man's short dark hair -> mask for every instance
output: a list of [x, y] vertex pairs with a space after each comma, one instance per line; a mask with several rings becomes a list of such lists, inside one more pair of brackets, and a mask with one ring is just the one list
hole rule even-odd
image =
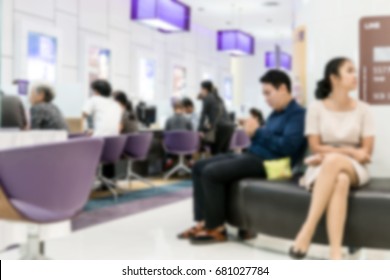
[[43, 94], [43, 96], [44, 102], [49, 103], [55, 98], [55, 94], [52, 88], [48, 86], [44, 85], [38, 85], [35, 89], [36, 93]]
[[93, 90], [102, 96], [106, 97], [110, 97], [112, 92], [112, 88], [109, 82], [105, 80], [95, 80], [91, 85], [91, 89]]
[[186, 108], [193, 108], [194, 106], [194, 105], [191, 99], [187, 98], [184, 98], [182, 101], [183, 106]]
[[260, 82], [263, 83], [267, 83], [272, 85], [277, 89], [279, 89], [281, 85], [285, 85], [289, 93], [290, 92], [291, 93], [292, 88], [291, 81], [288, 75], [284, 72], [280, 70], [274, 69], [270, 70], [264, 75], [260, 78]]

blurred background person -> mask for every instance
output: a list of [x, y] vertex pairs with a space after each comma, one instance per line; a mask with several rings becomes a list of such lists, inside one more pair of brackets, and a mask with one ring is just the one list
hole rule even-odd
[[173, 105], [174, 113], [175, 114], [166, 120], [165, 131], [180, 130], [191, 130], [193, 129], [191, 121], [187, 118], [185, 116], [185, 110], [183, 104], [180, 100], [176, 100]]
[[[257, 121], [257, 122], [260, 127], [264, 125], [265, 123], [264, 116], [263, 118], [263, 114], [260, 109], [255, 108], [251, 108], [249, 112], [251, 118], [252, 118]], [[240, 126], [244, 127], [246, 119], [240, 119], [238, 122]]]
[[128, 99], [126, 94], [121, 91], [117, 91], [113, 93], [114, 97], [114, 98], [118, 103], [121, 107], [123, 111], [122, 117], [121, 128], [121, 133], [124, 134], [136, 132], [139, 130], [139, 127], [137, 119], [134, 111], [133, 108], [132, 102]]
[[260, 109], [255, 108], [251, 108], [250, 111], [250, 116], [254, 118], [258, 122], [259, 126], [263, 126], [265, 123], [263, 114]]
[[212, 156], [221, 153], [226, 153], [229, 149], [230, 139], [234, 132], [234, 125], [230, 120], [223, 101], [220, 97], [217, 90], [211, 81], [205, 81], [201, 83], [201, 91], [198, 98], [202, 100], [202, 111], [200, 119], [199, 128], [201, 135], [203, 144], [210, 146]]
[[39, 85], [32, 89], [30, 96], [30, 100], [31, 106], [30, 110], [31, 124], [31, 129], [45, 129], [66, 130], [67, 126], [63, 115], [59, 109], [56, 105], [52, 103], [55, 97], [55, 93], [51, 87], [44, 85]]
[[193, 130], [197, 130], [197, 129], [199, 126], [199, 116], [195, 111], [195, 107], [193, 101], [189, 98], [184, 98], [182, 102], [184, 107], [186, 117], [189, 118], [192, 123]]
[[22, 130], [27, 129], [27, 122], [26, 113], [23, 105], [19, 97], [14, 95], [5, 95], [3, 91], [0, 91], [1, 98], [1, 121], [0, 128], [18, 128]]
[[116, 135], [120, 134], [121, 126], [122, 115], [123, 111], [119, 104], [111, 98], [112, 90], [111, 86], [109, 82], [105, 80], [97, 80], [91, 83], [91, 87], [93, 94], [86, 103], [83, 109], [83, 116], [86, 120], [88, 117], [92, 117], [93, 127], [93, 131], [89, 132], [94, 136], [109, 136]]

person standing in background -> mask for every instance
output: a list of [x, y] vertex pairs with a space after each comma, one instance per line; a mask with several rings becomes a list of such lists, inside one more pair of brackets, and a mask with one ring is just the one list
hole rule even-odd
[[83, 116], [86, 120], [88, 117], [92, 117], [92, 121], [94, 125], [94, 129], [91, 134], [94, 136], [111, 136], [120, 134], [122, 115], [122, 110], [119, 104], [111, 98], [112, 90], [111, 86], [109, 82], [105, 80], [96, 80], [91, 84], [91, 88], [93, 92], [93, 96], [88, 100], [84, 107], [83, 112]]
[[133, 106], [131, 102], [127, 97], [127, 96], [124, 92], [120, 91], [116, 91], [113, 95], [114, 95], [114, 98], [118, 103], [121, 107], [123, 111], [121, 125], [121, 133], [124, 134], [136, 132], [139, 130], [138, 122], [133, 109]]
[[1, 121], [0, 128], [18, 128], [22, 130], [27, 129], [27, 120], [25, 110], [23, 104], [18, 96], [14, 96], [6, 95], [0, 90], [1, 100]]
[[48, 86], [44, 85], [37, 85], [32, 91], [30, 95], [30, 102], [32, 106], [30, 110], [31, 120], [31, 129], [44, 129], [48, 130], [52, 129], [57, 130], [67, 130], [67, 126], [64, 118], [61, 112], [58, 107], [51, 102], [54, 100], [55, 96], [53, 89]]
[[205, 81], [201, 83], [201, 91], [198, 97], [203, 101], [203, 106], [198, 130], [200, 131], [203, 143], [211, 147], [211, 153], [214, 155], [222, 153], [226, 153], [229, 149], [229, 144], [235, 128], [233, 123], [230, 121], [223, 101], [220, 97], [217, 90], [211, 81]]

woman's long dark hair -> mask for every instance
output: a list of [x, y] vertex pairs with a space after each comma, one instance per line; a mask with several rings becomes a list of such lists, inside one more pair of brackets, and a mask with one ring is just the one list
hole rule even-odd
[[329, 96], [332, 91], [331, 75], [335, 75], [338, 76], [340, 71], [339, 71], [342, 65], [347, 61], [349, 61], [349, 59], [344, 57], [337, 57], [339, 58], [335, 58], [328, 62], [325, 68], [324, 78], [317, 83], [317, 88], [315, 92], [315, 95], [317, 99], [325, 99]]
[[116, 91], [114, 94], [115, 100], [125, 107], [125, 108], [128, 113], [130, 121], [131, 120], [136, 120], [136, 118], [131, 101], [127, 98], [127, 96], [124, 92], [120, 91]]
[[218, 101], [223, 103], [223, 101], [219, 94], [218, 90], [211, 81], [203, 81], [201, 84], [201, 88], [205, 89], [206, 90], [215, 97]]

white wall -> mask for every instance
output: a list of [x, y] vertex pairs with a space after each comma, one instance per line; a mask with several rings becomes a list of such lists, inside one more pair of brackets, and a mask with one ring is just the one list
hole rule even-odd
[[[383, 15], [390, 15], [390, 1], [386, 0], [306, 0], [297, 0], [296, 26], [305, 25], [307, 29], [307, 47], [308, 51], [307, 68], [307, 85], [309, 96], [309, 101], [313, 101], [316, 82], [321, 78], [325, 64], [332, 58], [336, 56], [347, 56], [351, 58], [359, 65], [359, 21], [361, 17]], [[374, 176], [383, 177], [389, 177], [390, 173], [390, 150], [388, 144], [390, 141], [390, 129], [387, 121], [390, 119], [390, 106], [373, 106], [372, 109], [374, 113], [377, 127], [377, 141], [371, 169]]]
[[[137, 81], [138, 61], [140, 57], [147, 56], [155, 59], [157, 63], [157, 84], [155, 104], [159, 105], [159, 117], [163, 118], [170, 113], [169, 100], [172, 80], [171, 73], [171, 68], [175, 62], [187, 67], [189, 88], [187, 94], [193, 94], [198, 91], [198, 85], [204, 68], [215, 75], [215, 82], [220, 84], [223, 73], [230, 72], [230, 58], [224, 54], [216, 52], [215, 33], [194, 23], [190, 33], [174, 34], [163, 34], [130, 21], [130, 0], [3, 0], [4, 4], [1, 24], [3, 33], [1, 60], [2, 67], [1, 84], [7, 91], [13, 91], [12, 82], [14, 78], [15, 56], [15, 27], [17, 22], [21, 20], [59, 28], [62, 35], [63, 48], [60, 76], [60, 94], [66, 95], [59, 98], [65, 111], [66, 115], [73, 115], [81, 110], [81, 101], [87, 95], [83, 67], [83, 42], [91, 38], [107, 42], [112, 48], [113, 59], [112, 80], [114, 88], [123, 90], [129, 94], [134, 100], [138, 99], [138, 88]], [[81, 91], [67, 95], [66, 90]], [[69, 104], [75, 105], [69, 110]]]

